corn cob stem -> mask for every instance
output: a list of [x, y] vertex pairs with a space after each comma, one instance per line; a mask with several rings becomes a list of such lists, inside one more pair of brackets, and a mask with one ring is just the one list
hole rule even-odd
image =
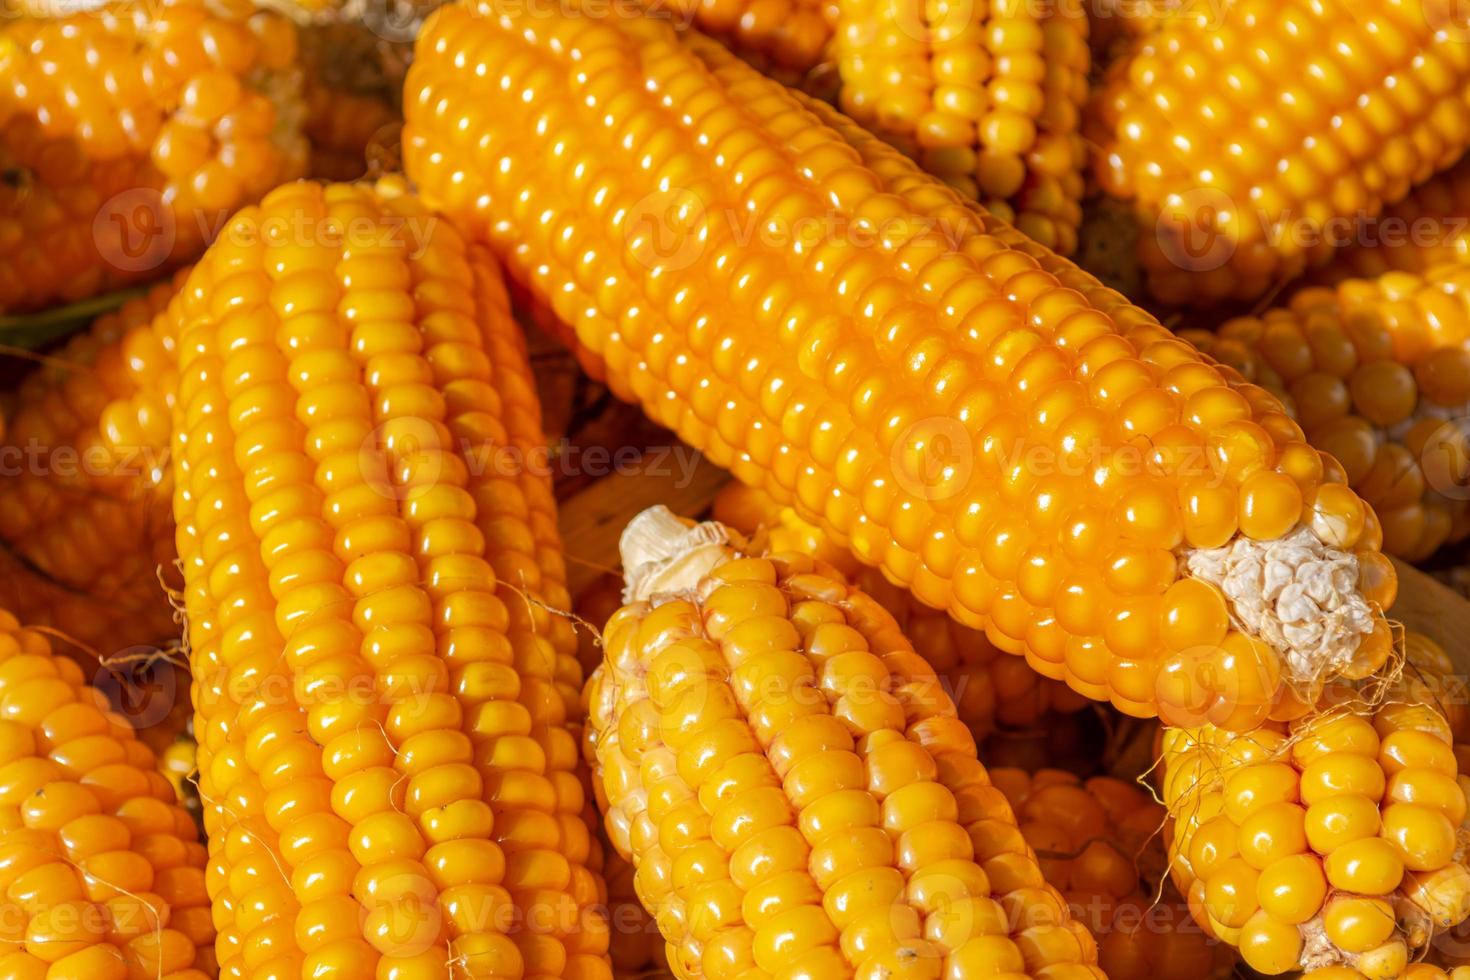
[[[421, 35], [406, 98], [405, 166], [428, 197], [497, 248], [520, 283], [567, 325], [614, 388], [748, 483], [765, 489], [899, 582], [1045, 673], [1133, 714], [1210, 719], [1240, 729], [1298, 710], [1323, 679], [1370, 674], [1388, 659], [1390, 635], [1377, 610], [1392, 597], [1392, 568], [1380, 558], [1377, 520], [1264, 390], [1244, 385], [1077, 269], [982, 213], [835, 113], [778, 87], [696, 34], [681, 42], [666, 24], [568, 12], [534, 19], [490, 0], [438, 10]], [[1265, 567], [1288, 578], [1326, 573], [1327, 589], [1265, 591]], [[491, 89], [515, 94], [491, 114], [482, 107]]]
[[974, 743], [930, 671], [881, 608], [814, 561], [742, 558], [731, 532], [716, 523], [688, 527], [661, 506], [636, 517], [622, 537], [628, 604], [608, 622], [605, 662], [591, 683], [590, 748], [605, 797], [609, 839], [635, 865], [639, 893], [669, 943], [669, 963], [680, 977], [974, 976], [996, 972], [1048, 977], [1099, 977], [1094, 943], [1044, 881], [1009, 812], [974, 756]]

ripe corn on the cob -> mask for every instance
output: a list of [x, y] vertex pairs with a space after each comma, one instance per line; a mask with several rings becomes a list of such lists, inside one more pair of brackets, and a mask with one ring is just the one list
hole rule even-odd
[[16, 18], [0, 31], [0, 227], [0, 312], [12, 312], [93, 295], [124, 283], [148, 278], [197, 254], [233, 210], [281, 181], [303, 174], [306, 160], [295, 27], [281, 15], [262, 11], [219, 12], [204, 0], [162, 0], [141, 10], [125, 2], [56, 18]]
[[495, 262], [391, 182], [376, 186], [288, 184], [237, 215], [185, 284], [174, 451], [175, 505], [189, 619], [200, 788], [211, 847], [210, 877], [222, 969], [231, 975], [378, 976], [609, 978], [603, 884], [588, 866], [592, 851], [587, 797], [577, 775], [580, 681], [571, 628], [545, 610], [567, 606], [550, 486], [526, 461], [541, 439], [532, 379]]
[[810, 555], [830, 564], [857, 587], [881, 603], [894, 616], [905, 635], [945, 683], [962, 719], [979, 741], [997, 727], [1022, 728], [1036, 725], [1051, 713], [1081, 710], [1088, 702], [1064, 684], [1038, 674], [1021, 659], [1005, 655], [979, 631], [961, 625], [943, 612], [923, 605], [911, 593], [888, 582], [878, 570], [863, 565], [788, 507], [782, 507], [763, 491], [733, 481], [722, 488], [712, 504], [711, 518], [749, 536], [759, 531], [762, 548], [773, 553], [793, 552]]
[[1191, 918], [1186, 904], [1170, 890], [1154, 898], [1168, 862], [1158, 832], [1166, 820], [1166, 810], [1136, 786], [1111, 776], [1097, 776], [1084, 781], [1070, 772], [1044, 768], [1032, 773], [1017, 768], [990, 768], [993, 783], [1004, 792], [1016, 814], [1022, 834], [1037, 854], [1045, 879], [1064, 894], [1075, 917], [1087, 925], [1098, 939], [1099, 965], [1111, 980], [1203, 980], [1228, 976], [1235, 961], [1227, 946], [1207, 937]]
[[1409, 636], [1405, 679], [1378, 709], [1366, 709], [1350, 704], [1285, 727], [1240, 734], [1207, 729], [1164, 731], [1164, 794], [1174, 819], [1170, 848], [1174, 880], [1188, 896], [1194, 916], [1212, 934], [1238, 947], [1248, 966], [1267, 974], [1344, 965], [1373, 980], [1402, 976], [1411, 957], [1438, 931], [1454, 927], [1470, 916], [1470, 872], [1461, 853], [1470, 778], [1460, 774], [1450, 722], [1435, 704], [1448, 693], [1451, 676], [1437, 672], [1444, 655], [1424, 638]]
[[213, 932], [205, 885], [205, 851], [192, 820], [178, 804], [154, 757], [123, 717], [109, 711], [104, 698], [87, 684], [77, 664], [53, 653], [46, 637], [22, 626], [9, 612], [0, 612], [0, 888], [4, 895], [0, 974], [6, 977], [93, 980], [157, 977], [198, 980], [214, 975]]
[[1351, 9], [1321, 0], [1237, 0], [1222, 16], [1205, 4], [1173, 17], [1112, 64], [1089, 112], [1088, 136], [1099, 146], [1094, 170], [1104, 191], [1131, 200], [1138, 220], [1138, 254], [1154, 296], [1169, 303], [1209, 303], [1225, 299], [1248, 300], [1329, 260], [1342, 226], [1371, 220], [1431, 175], [1453, 163], [1470, 144], [1470, 48], [1464, 44], [1465, 16], [1446, 0], [1416, 0]]
[[[16, 390], [0, 454], [6, 470], [0, 480], [0, 538], [23, 566], [5, 589], [32, 621], [48, 623], [110, 653], [127, 646], [162, 642], [176, 635], [172, 607], [161, 583], [176, 585], [168, 452], [173, 391], [176, 385], [177, 291], [184, 277], [182, 273], [104, 316], [46, 360]], [[78, 615], [74, 606], [101, 606], [108, 614]]]
[[916, 159], [923, 168], [986, 206], [1047, 247], [1068, 255], [1076, 248], [1086, 151], [1079, 129], [1081, 111], [1087, 98], [1090, 63], [1087, 15], [1080, 5], [1058, 2], [1039, 5], [1022, 0], [999, 0], [993, 3], [914, 3], [901, 0], [839, 0], [833, 49], [840, 82], [840, 107], [858, 122]]
[[1382, 526], [1384, 551], [1410, 561], [1422, 561], [1447, 542], [1462, 540], [1470, 530], [1470, 505], [1465, 483], [1470, 463], [1470, 431], [1465, 425], [1470, 395], [1470, 266], [1456, 264], [1432, 268], [1423, 274], [1396, 272], [1301, 290], [1287, 304], [1262, 314], [1230, 320], [1217, 331], [1187, 330], [1180, 335], [1282, 399], [1312, 445], [1338, 461], [1350, 485], [1372, 506]]
[[1045, 881], [1004, 800], [975, 757], [975, 742], [935, 677], [882, 607], [811, 557], [742, 557], [721, 524], [691, 528], [660, 506], [635, 518], [622, 537], [630, 602], [607, 623], [605, 662], [591, 682], [588, 744], [611, 843], [634, 864], [638, 892], [668, 943], [669, 964], [679, 977], [732, 977], [750, 972], [791, 978], [980, 976], [998, 973], [1100, 979], [1094, 941]]
[[[441, 7], [425, 26], [406, 92], [405, 166], [428, 198], [496, 247], [532, 297], [559, 317], [612, 387], [746, 482], [761, 487], [888, 575], [1050, 676], [1134, 714], [1210, 720], [1239, 729], [1302, 709], [1293, 697], [1331, 675], [1366, 676], [1387, 660], [1391, 638], [1379, 614], [1395, 588], [1375, 517], [1268, 393], [1215, 366], [1117, 294], [962, 199], [836, 113], [762, 78], [711, 42], [652, 20], [600, 18], [573, 2], [563, 13], [528, 17], [510, 0]], [[1275, 583], [1326, 572], [1320, 602], [1261, 584], [1266, 563]]]

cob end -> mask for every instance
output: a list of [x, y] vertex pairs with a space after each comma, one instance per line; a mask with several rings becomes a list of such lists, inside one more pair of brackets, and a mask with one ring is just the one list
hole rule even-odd
[[1280, 652], [1289, 681], [1312, 687], [1324, 677], [1339, 673], [1351, 664], [1363, 639], [1374, 630], [1374, 611], [1360, 589], [1359, 563], [1353, 554], [1324, 544], [1308, 527], [1298, 527], [1293, 533], [1270, 541], [1257, 541], [1241, 536], [1222, 548], [1193, 551], [1187, 558], [1188, 574], [1219, 587], [1226, 597], [1233, 614], [1252, 633]]
[[641, 512], [630, 521], [620, 537], [619, 548], [625, 575], [624, 603], [648, 600], [656, 594], [690, 593], [710, 570], [729, 559], [728, 544], [733, 536], [730, 530], [716, 521], [693, 524], [677, 516], [665, 505], [656, 505]]

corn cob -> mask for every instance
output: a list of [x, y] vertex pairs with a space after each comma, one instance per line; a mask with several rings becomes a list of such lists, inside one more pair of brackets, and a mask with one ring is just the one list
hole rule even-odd
[[969, 197], [977, 199], [1037, 241], [1066, 255], [1076, 249], [1086, 152], [1078, 127], [1090, 69], [1087, 16], [1079, 5], [1050, 3], [1042, 10], [1021, 0], [998, 0], [994, 3], [917, 3], [900, 0], [840, 0], [833, 47], [841, 85], [839, 106], [859, 123], [916, 159], [922, 167]]
[[1374, 510], [1381, 523], [1384, 551], [1410, 561], [1422, 561], [1446, 543], [1463, 539], [1470, 530], [1470, 508], [1463, 483], [1470, 452], [1470, 435], [1461, 423], [1470, 402], [1470, 268], [1454, 265], [1434, 268], [1423, 275], [1401, 272], [1298, 291], [1288, 304], [1261, 315], [1232, 319], [1215, 332], [1187, 330], [1180, 335], [1281, 398], [1313, 446], [1337, 460], [1350, 484]]
[[307, 148], [302, 133], [301, 87], [295, 27], [280, 15], [266, 12], [218, 13], [204, 0], [163, 0], [136, 17], [134, 6], [122, 3], [53, 19], [19, 18], [6, 23], [0, 38], [0, 212], [0, 313], [31, 309], [61, 300], [76, 300], [146, 277], [195, 256], [235, 208], [305, 170]]
[[952, 703], [885, 610], [819, 561], [799, 555], [744, 557], [730, 530], [714, 522], [691, 528], [659, 506], [637, 517], [623, 534], [622, 553], [630, 602], [613, 616], [604, 632], [606, 658], [590, 683], [588, 744], [610, 842], [634, 866], [637, 891], [668, 942], [668, 962], [677, 977], [966, 977], [1001, 973], [1045, 977], [1099, 977], [1094, 941], [1045, 882], [1000, 793], [991, 785]]
[[181, 272], [172, 283], [162, 283], [100, 318], [27, 377], [16, 391], [1, 452], [7, 472], [0, 482], [0, 538], [22, 566], [8, 585], [6, 599], [33, 622], [45, 622], [109, 653], [131, 645], [160, 643], [177, 635], [172, 609], [161, 583], [177, 586], [168, 483], [169, 416], [176, 376], [177, 289], [184, 279]]
[[1142, 790], [1110, 775], [1083, 780], [1070, 772], [1043, 768], [1033, 773], [1023, 770], [991, 767], [990, 774], [995, 786], [1003, 791], [1016, 814], [1022, 834], [1036, 852], [1046, 880], [1064, 894], [1074, 917], [1085, 923], [1098, 939], [1099, 965], [1111, 980], [1205, 980], [1229, 975], [1233, 962], [1227, 946], [1205, 936], [1177, 895], [1167, 892], [1161, 902], [1153, 896], [1168, 862], [1157, 830], [1165, 823], [1166, 811]]
[[721, 489], [712, 504], [711, 518], [748, 536], [760, 531], [764, 549], [774, 553], [793, 552], [815, 556], [838, 570], [849, 581], [882, 604], [947, 687], [962, 719], [979, 741], [997, 727], [1023, 728], [1035, 725], [1052, 714], [1081, 710], [1088, 702], [1060, 682], [1038, 675], [1021, 659], [1004, 655], [981, 632], [961, 625], [944, 613], [921, 604], [908, 592], [891, 584], [875, 569], [864, 566], [788, 507], [781, 507], [764, 492], [733, 481]]
[[1132, 201], [1138, 221], [1138, 254], [1154, 296], [1169, 304], [1252, 299], [1330, 259], [1341, 224], [1373, 219], [1437, 171], [1455, 162], [1470, 143], [1470, 51], [1463, 42], [1463, 18], [1445, 0], [1413, 0], [1356, 10], [1345, 18], [1341, 6], [1310, 0], [1240, 0], [1220, 19], [1205, 8], [1174, 16], [1111, 66], [1088, 114], [1088, 136], [1099, 146], [1094, 171], [1104, 191]]
[[[524, 19], [508, 0], [439, 8], [420, 36], [406, 95], [405, 164], [425, 195], [471, 233], [489, 240], [533, 299], [554, 311], [613, 389], [745, 482], [762, 488], [870, 564], [1045, 674], [1131, 714], [1250, 727], [1272, 714], [1289, 715], [1330, 675], [1365, 676], [1387, 661], [1391, 640], [1381, 614], [1395, 588], [1375, 517], [1268, 393], [1215, 366], [1120, 296], [959, 197], [833, 111], [762, 78], [708, 40], [649, 20], [559, 14]], [[1245, 573], [1268, 554], [1274, 570], [1333, 571], [1335, 588], [1298, 607]], [[487, 91], [515, 94], [484, 110]]]
[[1350, 704], [1293, 724], [1242, 734], [1209, 729], [1169, 729], [1163, 734], [1164, 794], [1174, 819], [1170, 848], [1173, 876], [1205, 930], [1238, 947], [1247, 965], [1265, 974], [1344, 965], [1373, 980], [1397, 977], [1436, 931], [1452, 928], [1470, 916], [1470, 871], [1461, 854], [1469, 779], [1459, 773], [1451, 722], [1435, 705], [1449, 692], [1444, 654], [1425, 638], [1411, 635], [1406, 643], [1408, 667], [1403, 679], [1376, 710]]
[[609, 978], [604, 886], [588, 866], [593, 851], [578, 764], [580, 676], [570, 626], [545, 611], [568, 606], [549, 484], [524, 463], [542, 439], [530, 372], [495, 263], [390, 181], [377, 186], [288, 184], [238, 214], [186, 283], [174, 444], [175, 504], [193, 663], [200, 791], [211, 847], [210, 880], [225, 975], [380, 976]]
[[1434, 268], [1453, 263], [1464, 264], [1470, 257], [1470, 160], [1462, 161], [1416, 187], [1405, 198], [1387, 207], [1379, 220], [1366, 228], [1362, 236], [1338, 250], [1333, 259], [1315, 278], [1331, 284], [1346, 278], [1374, 278], [1392, 270], [1423, 274]]
[[0, 612], [0, 835], [0, 886], [5, 894], [0, 976], [57, 980], [113, 980], [166, 976], [174, 980], [202, 980], [214, 974], [211, 941], [214, 935], [205, 888], [205, 851], [192, 820], [177, 804], [169, 782], [156, 770], [154, 754], [136, 738], [126, 720], [107, 709], [105, 699], [87, 685], [77, 664], [54, 654], [44, 636], [24, 627], [9, 612]]

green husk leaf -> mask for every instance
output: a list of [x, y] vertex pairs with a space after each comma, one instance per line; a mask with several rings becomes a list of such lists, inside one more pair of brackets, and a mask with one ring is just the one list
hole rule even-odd
[[117, 309], [129, 300], [146, 294], [147, 287], [119, 290], [73, 303], [32, 313], [0, 316], [0, 346], [34, 351], [87, 326], [98, 317]]

